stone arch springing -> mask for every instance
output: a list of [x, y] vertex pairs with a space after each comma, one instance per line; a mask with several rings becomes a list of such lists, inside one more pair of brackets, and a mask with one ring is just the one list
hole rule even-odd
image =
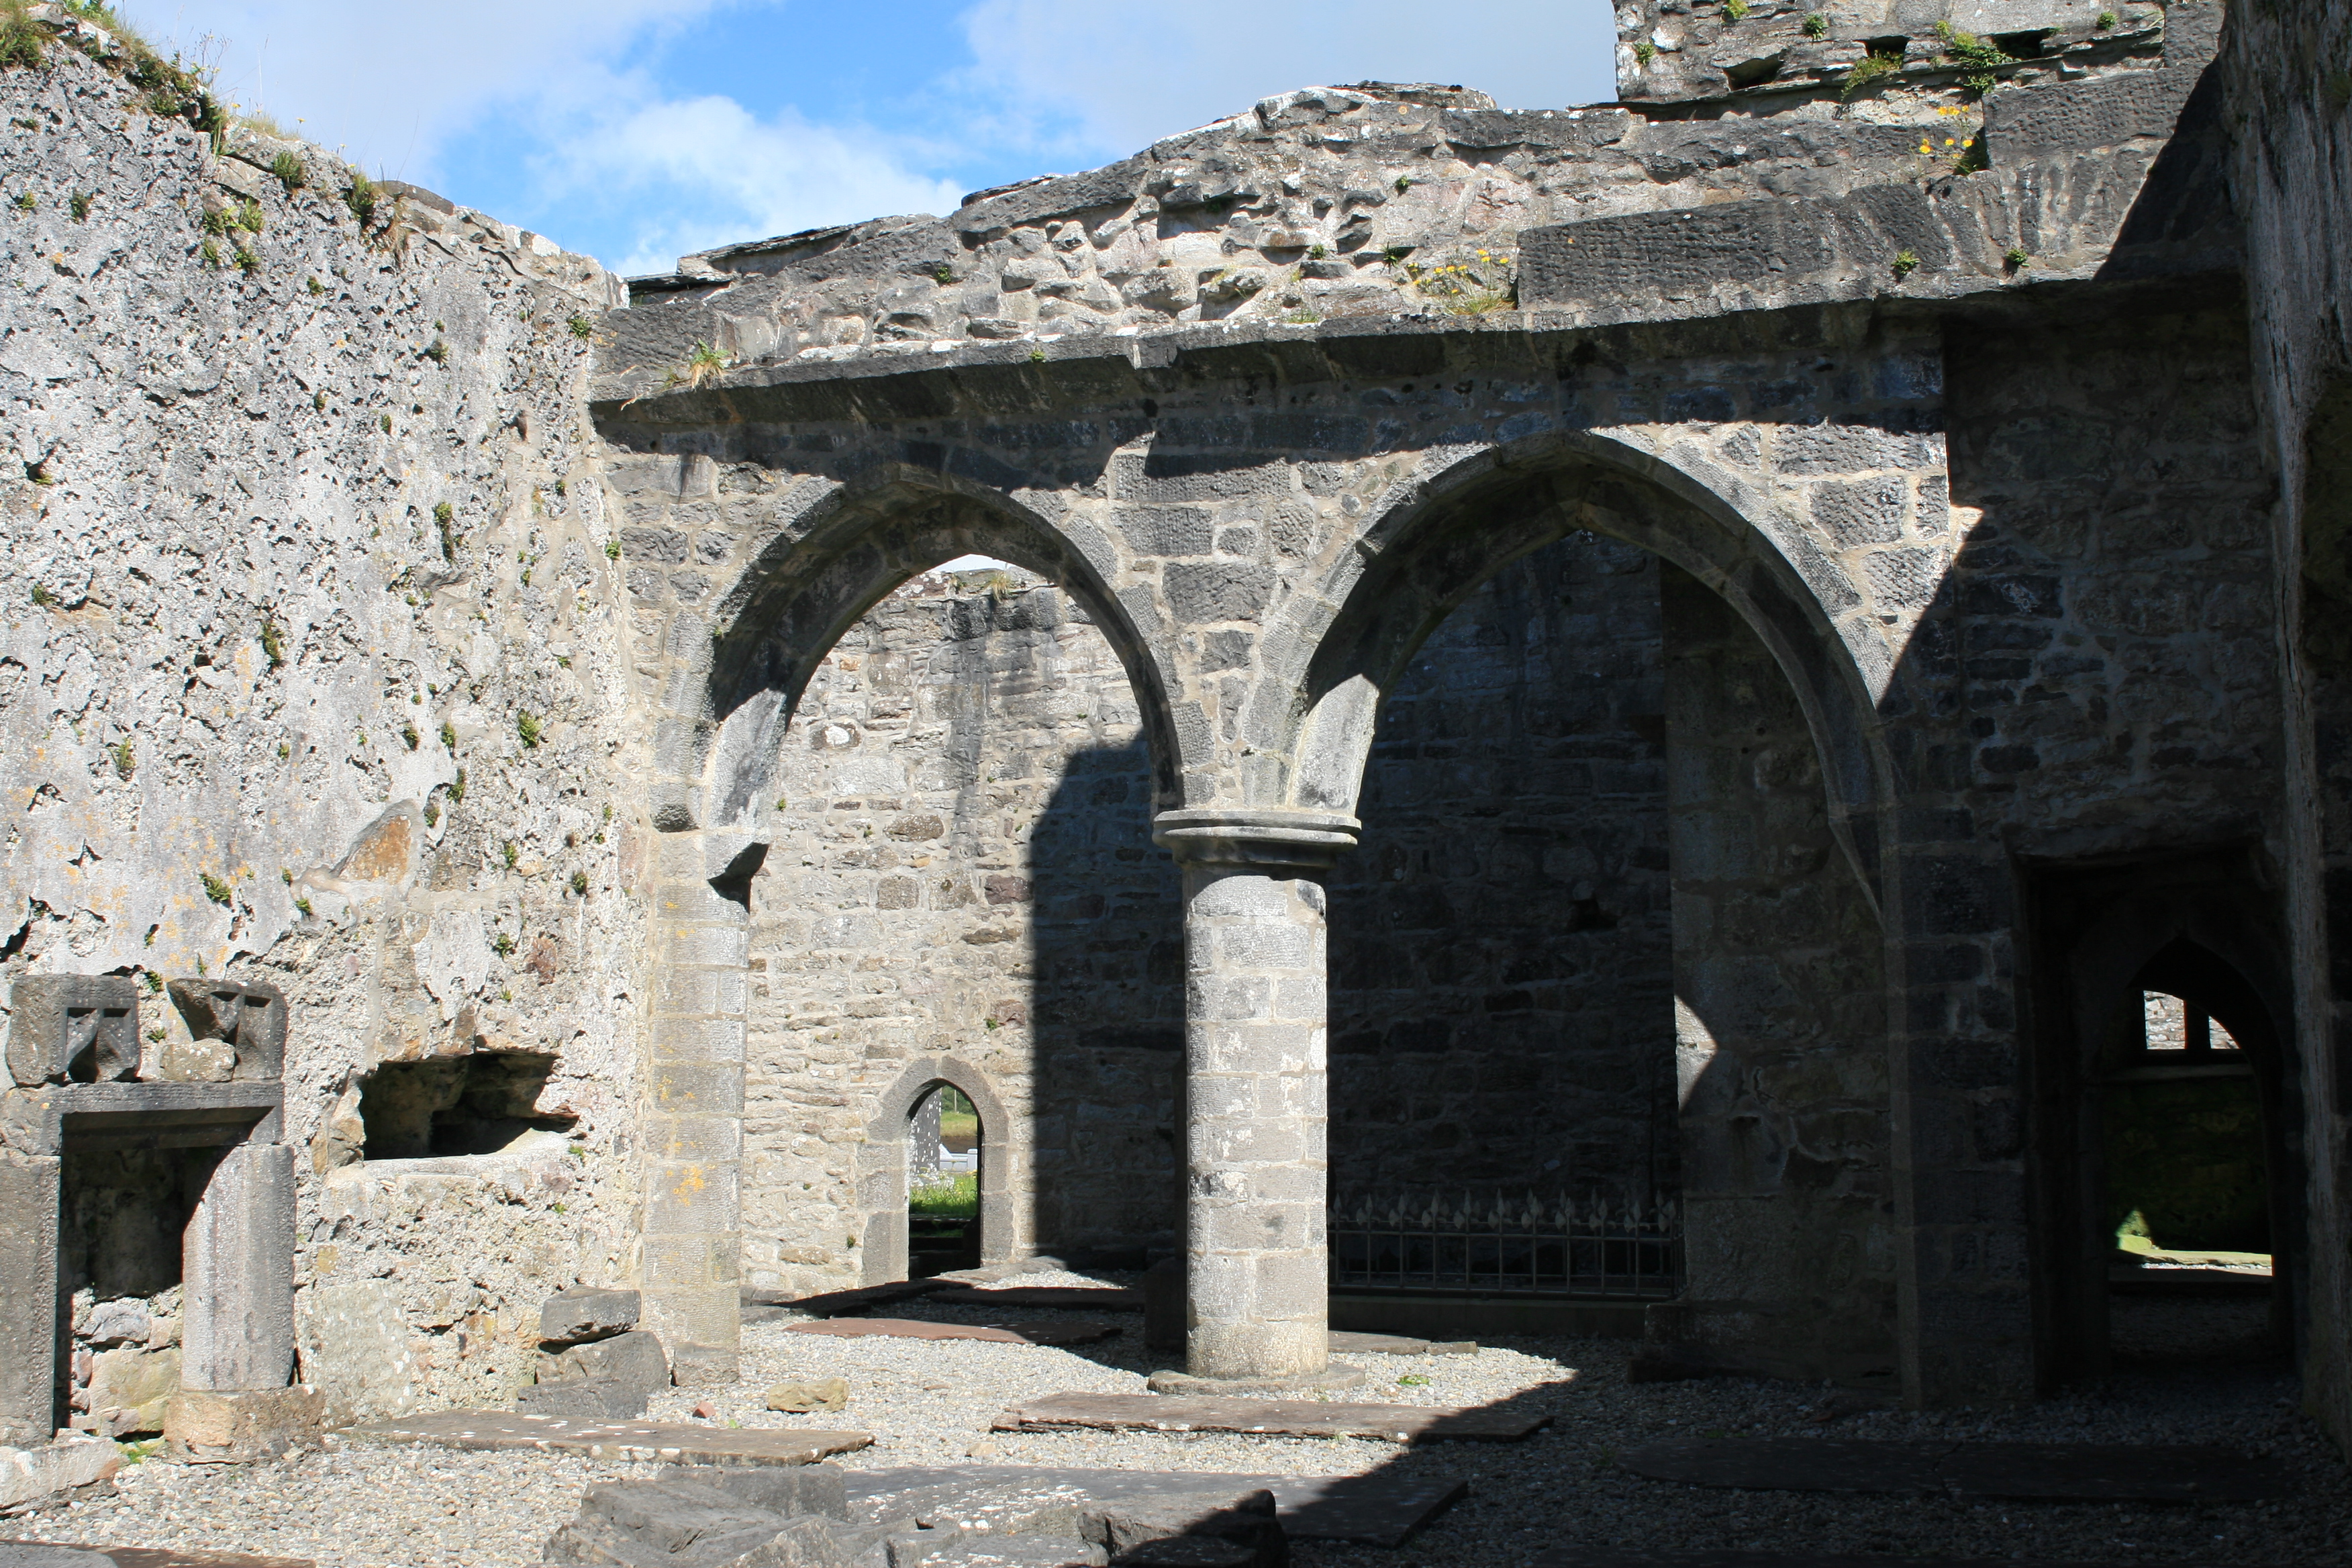
[[1725, 598], [1769, 650], [1792, 686], [1822, 757], [1832, 830], [1874, 903], [1881, 905], [1882, 815], [1892, 793], [1864, 666], [1880, 662], [1871, 632], [1854, 625], [1864, 601], [1842, 572], [1795, 529], [1771, 533], [1750, 520], [1775, 516], [1769, 500], [1728, 473], [1690, 474], [1648, 453], [1591, 433], [1562, 433], [1487, 450], [1417, 486], [1364, 532], [1360, 548], [1301, 616], [1290, 639], [1269, 633], [1267, 646], [1310, 648], [1296, 676], [1297, 710], [1278, 721], [1293, 742], [1287, 803], [1316, 810], [1353, 811], [1381, 698], [1419, 647], [1467, 596], [1507, 563], [1579, 529], [1612, 536], [1650, 550]]
[[1014, 1201], [1030, 1162], [1026, 1130], [1012, 1118], [987, 1077], [971, 1063], [948, 1055], [914, 1058], [879, 1099], [861, 1148], [856, 1194], [863, 1283], [878, 1285], [908, 1277], [908, 1121], [915, 1108], [924, 1096], [941, 1085], [952, 1086], [972, 1102], [982, 1128], [980, 1215], [982, 1264], [1008, 1262], [1021, 1255], [1024, 1239], [1013, 1235], [1019, 1215]]
[[816, 668], [855, 623], [897, 587], [924, 571], [969, 553], [1000, 558], [1046, 578], [1082, 604], [1119, 659], [1140, 712], [1160, 804], [1176, 804], [1183, 770], [1199, 760], [1187, 754], [1171, 716], [1167, 694], [1171, 684], [1160, 655], [1106, 584], [1102, 568], [1050, 523], [996, 491], [927, 475], [903, 475], [831, 494], [752, 560], [721, 606], [713, 632], [701, 713], [689, 719], [701, 764], [700, 810], [672, 809], [671, 827], [740, 824], [770, 792], [778, 741]]

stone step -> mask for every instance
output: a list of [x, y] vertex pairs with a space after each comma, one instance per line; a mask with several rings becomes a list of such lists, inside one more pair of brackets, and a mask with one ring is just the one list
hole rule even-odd
[[1516, 1441], [1549, 1424], [1550, 1415], [1508, 1410], [1260, 1398], [1064, 1394], [1029, 1402], [1008, 1409], [992, 1426], [998, 1431], [1032, 1431], [1075, 1427], [1171, 1431], [1215, 1431], [1316, 1436], [1351, 1436], [1408, 1443], [1442, 1440]]
[[2254, 1500], [2287, 1495], [2294, 1489], [2284, 1466], [2216, 1447], [2092, 1444], [1910, 1442], [1796, 1438], [1792, 1439], [1681, 1439], [1649, 1444], [1620, 1456], [1622, 1467], [1651, 1479], [1723, 1488], [2074, 1501], [2138, 1500], [2177, 1502]]
[[331, 1442], [425, 1443], [464, 1449], [530, 1449], [577, 1451], [596, 1458], [622, 1461], [662, 1461], [681, 1465], [799, 1465], [867, 1447], [874, 1438], [866, 1432], [729, 1428], [698, 1424], [591, 1420], [502, 1411], [460, 1409], [366, 1423], [329, 1435]]
[[1093, 1342], [1121, 1333], [1118, 1325], [1082, 1321], [1021, 1322], [999, 1325], [979, 1325], [898, 1319], [848, 1318], [791, 1324], [784, 1331], [840, 1337], [887, 1337], [938, 1341], [970, 1340], [1043, 1346], [1063, 1346]]

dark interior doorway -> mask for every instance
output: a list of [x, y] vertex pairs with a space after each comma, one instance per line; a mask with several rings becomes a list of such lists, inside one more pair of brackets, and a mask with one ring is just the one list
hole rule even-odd
[[982, 1225], [979, 1198], [984, 1131], [972, 1100], [952, 1085], [940, 1082], [926, 1091], [910, 1112], [908, 1132], [908, 1279], [921, 1279], [979, 1267], [982, 1259]]
[[2295, 1078], [2287, 1070], [2283, 951], [2260, 869], [2250, 849], [2030, 873], [2035, 974], [2032, 1065], [2034, 1118], [2030, 1159], [2037, 1202], [2035, 1281], [2041, 1379], [2048, 1386], [2129, 1369], [2256, 1361], [2287, 1354], [2294, 1344], [2301, 1193], [2294, 1146]]

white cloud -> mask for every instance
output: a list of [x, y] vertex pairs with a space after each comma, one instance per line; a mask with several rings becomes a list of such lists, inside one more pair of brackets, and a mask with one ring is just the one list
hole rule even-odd
[[909, 168], [910, 150], [894, 146], [869, 132], [811, 124], [789, 109], [763, 121], [730, 98], [646, 100], [625, 113], [579, 127], [562, 139], [560, 164], [549, 170], [565, 190], [583, 192], [662, 216], [639, 226], [632, 254], [614, 263], [623, 272], [667, 271], [677, 255], [725, 243], [897, 213], [952, 211], [963, 194], [960, 183], [920, 175]]
[[723, 0], [406, 0], [394, 5], [339, 4], [327, 0], [205, 0], [165, 9], [165, 0], [130, 0], [121, 11], [153, 41], [195, 59], [214, 38], [220, 92], [233, 102], [267, 111], [323, 146], [347, 146], [353, 160], [410, 180], [428, 179], [443, 144], [483, 114], [500, 106], [571, 101], [610, 79], [604, 68], [651, 30], [682, 28], [716, 8]]
[[981, 0], [966, 18], [976, 62], [973, 83], [1012, 113], [1029, 115], [1036, 134], [1055, 113], [1076, 119], [1090, 143], [1122, 152], [1244, 110], [1262, 98], [1296, 88], [1366, 79], [1459, 83], [1488, 92], [1507, 108], [1557, 107], [1613, 96], [1613, 23], [1608, 0], [1497, 0], [1451, 15], [1424, 0], [1350, 0], [1345, 5], [1260, 5], [1241, 19], [1229, 10], [1118, 3], [1115, 0]]

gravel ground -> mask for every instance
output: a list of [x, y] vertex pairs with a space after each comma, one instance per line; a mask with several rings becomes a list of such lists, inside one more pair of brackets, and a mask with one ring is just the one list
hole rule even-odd
[[[723, 1424], [872, 1430], [876, 1445], [840, 1462], [854, 1469], [961, 1462], [1210, 1471], [1463, 1477], [1473, 1494], [1404, 1549], [1298, 1545], [1300, 1568], [1511, 1568], [1558, 1544], [1635, 1542], [1654, 1550], [1717, 1548], [2036, 1558], [2089, 1563], [2332, 1564], [2352, 1560], [2352, 1483], [2331, 1446], [2296, 1410], [2292, 1378], [2273, 1364], [2128, 1373], [2025, 1410], [1922, 1415], [1869, 1410], [1821, 1423], [1823, 1390], [1751, 1380], [1627, 1384], [1625, 1342], [1515, 1338], [1467, 1357], [1363, 1357], [1373, 1381], [1352, 1398], [1444, 1405], [1512, 1404], [1553, 1414], [1553, 1428], [1519, 1445], [1439, 1445], [1414, 1450], [1367, 1440], [1134, 1433], [989, 1434], [990, 1421], [1010, 1403], [1055, 1391], [1139, 1392], [1160, 1360], [1141, 1349], [1139, 1314], [1112, 1315], [1127, 1331], [1104, 1344], [1066, 1351], [980, 1342], [916, 1342], [793, 1334], [777, 1323], [746, 1329], [744, 1383], [727, 1389], [666, 1393], [650, 1414], [680, 1420], [706, 1403]], [[0, 1533], [118, 1543], [198, 1546], [314, 1558], [331, 1568], [522, 1568], [592, 1480], [649, 1471], [566, 1458], [354, 1447], [245, 1469], [188, 1469], [149, 1462], [126, 1471], [117, 1495], [9, 1523]], [[2299, 1495], [2280, 1503], [2184, 1507], [2017, 1505], [1715, 1490], [1642, 1479], [1614, 1467], [1615, 1453], [1660, 1436], [1721, 1436], [2212, 1443], [2277, 1457], [2298, 1477]], [[853, 1384], [850, 1409], [835, 1416], [780, 1415], [763, 1409], [765, 1387], [782, 1379], [838, 1375]], [[1079, 1314], [912, 1303], [886, 1310], [899, 1316], [979, 1322]], [[1043, 1274], [1005, 1281], [1019, 1286], [1097, 1282]]]

